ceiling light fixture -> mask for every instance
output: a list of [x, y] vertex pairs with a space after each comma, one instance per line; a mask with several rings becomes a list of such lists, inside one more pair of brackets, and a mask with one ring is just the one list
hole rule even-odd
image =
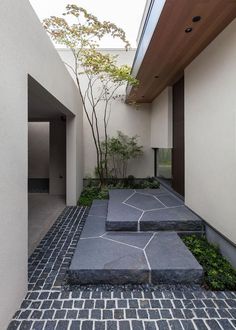
[[185, 33], [189, 33], [192, 32], [193, 29], [190, 27], [189, 27], [185, 29]]

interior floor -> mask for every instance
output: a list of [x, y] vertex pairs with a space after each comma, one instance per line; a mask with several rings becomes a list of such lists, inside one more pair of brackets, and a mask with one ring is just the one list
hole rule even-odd
[[45, 235], [54, 223], [62, 211], [65, 207], [65, 196], [59, 195], [51, 195], [44, 193], [29, 193], [28, 198], [28, 255], [30, 256], [41, 240]]

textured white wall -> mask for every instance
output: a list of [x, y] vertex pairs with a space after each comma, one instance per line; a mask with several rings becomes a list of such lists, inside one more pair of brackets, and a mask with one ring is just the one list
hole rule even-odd
[[185, 180], [186, 204], [219, 231], [236, 244], [236, 86], [235, 82], [236, 72], [236, 18], [185, 70]]
[[[27, 220], [27, 188], [28, 166], [28, 111], [27, 74], [31, 75], [65, 106], [71, 114], [77, 114], [81, 111], [81, 105], [76, 86], [71, 78], [28, 1], [0, 0], [0, 20], [1, 24], [0, 35], [1, 44], [0, 59], [1, 66], [0, 85], [1, 94], [0, 103], [0, 159], [5, 161], [0, 161], [0, 217], [1, 221], [0, 240], [0, 329], [5, 329], [11, 317], [20, 304], [27, 290], [27, 259], [28, 255], [27, 246], [28, 225]], [[71, 182], [72, 191], [69, 202], [77, 200], [75, 193], [82, 187], [82, 171], [80, 172], [76, 162], [71, 164], [74, 160], [79, 159], [82, 146], [82, 134], [79, 143], [74, 141], [76, 136], [79, 136], [82, 126], [82, 122], [77, 115], [73, 134], [67, 133], [70, 152], [74, 157], [69, 163], [70, 172], [67, 179]]]
[[151, 109], [151, 118], [150, 116], [151, 124], [151, 147], [158, 148], [172, 148], [172, 88], [168, 87], [152, 102]]
[[30, 122], [28, 128], [29, 129], [28, 134], [28, 174], [29, 178], [49, 178], [49, 122]]
[[[136, 160], [132, 161], [128, 169], [128, 174], [132, 174], [137, 177], [144, 177], [153, 175], [153, 152], [150, 146], [150, 105], [144, 104], [137, 109], [126, 104], [119, 100], [113, 102], [112, 106], [108, 132], [110, 136], [114, 136], [119, 129], [124, 133], [130, 136], [139, 135], [139, 142], [144, 148], [144, 154], [138, 161]], [[94, 176], [94, 169], [96, 165], [96, 159], [95, 150], [89, 125], [87, 119], [84, 115], [84, 176]], [[134, 50], [128, 51], [116, 49], [104, 49], [103, 51], [114, 55], [118, 55], [118, 63], [132, 65], [133, 59], [135, 52]], [[73, 57], [69, 50], [65, 49], [57, 49], [63, 61], [73, 66]], [[84, 77], [81, 81], [81, 86], [84, 91], [86, 85], [86, 80]], [[125, 94], [125, 86], [120, 89], [119, 94]], [[102, 123], [102, 111], [99, 111], [101, 116], [99, 122]]]

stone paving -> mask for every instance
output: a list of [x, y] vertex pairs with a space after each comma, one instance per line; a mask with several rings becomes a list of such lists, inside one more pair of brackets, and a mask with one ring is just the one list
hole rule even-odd
[[203, 273], [203, 269], [176, 233], [167, 231], [153, 232], [143, 232], [107, 231], [105, 226], [108, 201], [94, 201], [75, 251], [69, 270], [69, 282], [75, 284], [99, 284], [103, 283], [116, 284], [124, 284], [131, 283], [136, 284], [147, 283], [158, 284], [162, 283], [171, 284], [180, 284], [201, 283]]
[[106, 223], [106, 229], [109, 231], [153, 231], [168, 230], [177, 231], [202, 232], [203, 228], [203, 223], [201, 219], [184, 205], [184, 202], [165, 188], [161, 186], [159, 189], [115, 189], [109, 191], [109, 201], [107, 218]]
[[29, 291], [20, 308], [16, 313], [7, 330], [13, 330], [17, 329], [24, 330], [32, 329], [37, 330], [80, 330], [98, 329], [111, 330], [115, 329], [126, 330], [132, 329], [136, 330], [143, 329], [147, 330], [158, 329], [162, 330], [169, 329], [198, 329], [227, 330], [236, 329], [236, 292], [214, 292], [205, 290], [198, 286], [152, 286], [148, 285], [118, 286], [82, 286], [68, 287], [65, 283], [65, 277], [88, 212], [87, 208], [67, 207], [42, 241], [29, 260]]

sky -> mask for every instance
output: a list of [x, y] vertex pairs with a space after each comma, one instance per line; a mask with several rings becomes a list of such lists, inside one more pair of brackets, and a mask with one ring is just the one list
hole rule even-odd
[[[117, 26], [122, 28], [126, 33], [127, 37], [133, 48], [136, 48], [136, 40], [146, 1], [147, 0], [76, 0], [30, 0], [30, 2], [38, 16], [41, 21], [45, 18], [52, 16], [60, 16], [64, 12], [66, 4], [75, 4], [79, 6], [84, 8], [92, 14], [98, 17], [98, 19], [103, 20], [110, 21], [116, 24]], [[106, 38], [100, 46], [104, 48], [120, 48], [124, 46], [119, 40], [110, 38]]]

